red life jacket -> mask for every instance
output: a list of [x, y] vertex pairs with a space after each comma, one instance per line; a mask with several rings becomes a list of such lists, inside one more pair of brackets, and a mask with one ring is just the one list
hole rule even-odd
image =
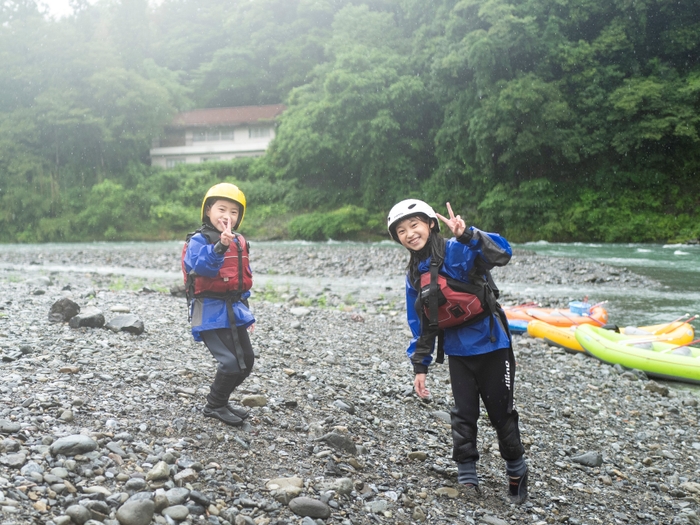
[[181, 262], [188, 302], [195, 298], [237, 299], [240, 295], [252, 288], [253, 280], [249, 265], [249, 246], [246, 240], [239, 234], [234, 234], [234, 240], [224, 254], [224, 262], [215, 277], [207, 277], [196, 274], [193, 269], [188, 273], [185, 267], [184, 260], [190, 238], [196, 233], [201, 233], [210, 244], [215, 242], [211, 235], [207, 235], [207, 231], [198, 230], [188, 236], [183, 248]]
[[472, 282], [468, 283], [449, 278], [439, 274], [437, 265], [431, 264], [429, 272], [422, 273], [420, 279], [420, 291], [418, 299], [431, 326], [442, 329], [475, 322], [482, 319], [495, 312], [497, 307], [496, 299], [486, 280], [475, 272], [470, 273], [470, 278]]

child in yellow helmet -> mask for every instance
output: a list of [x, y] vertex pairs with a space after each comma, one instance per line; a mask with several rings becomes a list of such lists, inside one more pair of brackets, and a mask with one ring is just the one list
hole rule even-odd
[[234, 184], [222, 183], [209, 188], [203, 200], [201, 211], [202, 227], [189, 236], [183, 250], [182, 267], [186, 285], [192, 333], [195, 341], [203, 341], [219, 364], [203, 410], [205, 416], [215, 418], [231, 426], [241, 426], [248, 415], [247, 409], [229, 403], [230, 394], [249, 376], [254, 364], [254, 355], [247, 329], [252, 329], [255, 320], [246, 303], [252, 283], [252, 274], [249, 264], [249, 245], [243, 237], [234, 231], [239, 228], [246, 211], [246, 201], [243, 192]]

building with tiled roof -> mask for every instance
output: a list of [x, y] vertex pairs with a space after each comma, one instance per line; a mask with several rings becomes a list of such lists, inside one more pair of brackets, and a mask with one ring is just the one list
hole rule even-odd
[[163, 136], [155, 140], [150, 151], [151, 165], [169, 168], [181, 163], [199, 163], [209, 161], [229, 160], [240, 157], [262, 156], [275, 135], [277, 118], [285, 109], [284, 104], [275, 105], [198, 109], [177, 114], [164, 130]]

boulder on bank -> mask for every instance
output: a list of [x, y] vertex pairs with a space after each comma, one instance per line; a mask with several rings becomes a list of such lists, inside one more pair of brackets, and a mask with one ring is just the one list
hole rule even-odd
[[82, 312], [72, 317], [69, 321], [69, 326], [72, 328], [86, 327], [97, 328], [103, 327], [105, 323], [105, 319], [103, 313], [98, 309], [93, 307], [89, 307]]
[[54, 323], [61, 322], [66, 322], [78, 314], [81, 310], [80, 306], [69, 298], [62, 298], [57, 301], [51, 306], [48, 317], [49, 321]]
[[139, 335], [143, 333], [145, 328], [143, 322], [136, 315], [130, 314], [126, 314], [122, 315], [119, 315], [108, 322], [105, 327], [115, 332], [124, 331], [135, 335]]

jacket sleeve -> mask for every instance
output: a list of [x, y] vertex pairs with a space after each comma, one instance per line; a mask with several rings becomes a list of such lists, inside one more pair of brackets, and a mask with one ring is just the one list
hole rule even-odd
[[476, 257], [475, 263], [485, 270], [489, 270], [497, 266], [505, 266], [510, 260], [512, 256], [512, 248], [506, 239], [497, 233], [490, 233], [482, 231], [472, 226], [467, 230], [456, 240], [461, 244], [475, 253]]
[[415, 310], [415, 304], [418, 296], [418, 292], [410, 283], [407, 276], [406, 281], [406, 304], [408, 324], [413, 336], [406, 352], [414, 367], [414, 373], [428, 373], [428, 367], [432, 361], [432, 355], [438, 331], [428, 330], [427, 323], [423, 323], [425, 330], [421, 330], [421, 321], [422, 313]]
[[185, 266], [188, 271], [193, 270], [199, 275], [207, 277], [215, 277], [218, 273], [224, 261], [224, 255], [217, 253], [214, 249], [215, 245], [207, 243], [206, 239], [202, 235], [198, 234], [191, 237], [185, 257]]

